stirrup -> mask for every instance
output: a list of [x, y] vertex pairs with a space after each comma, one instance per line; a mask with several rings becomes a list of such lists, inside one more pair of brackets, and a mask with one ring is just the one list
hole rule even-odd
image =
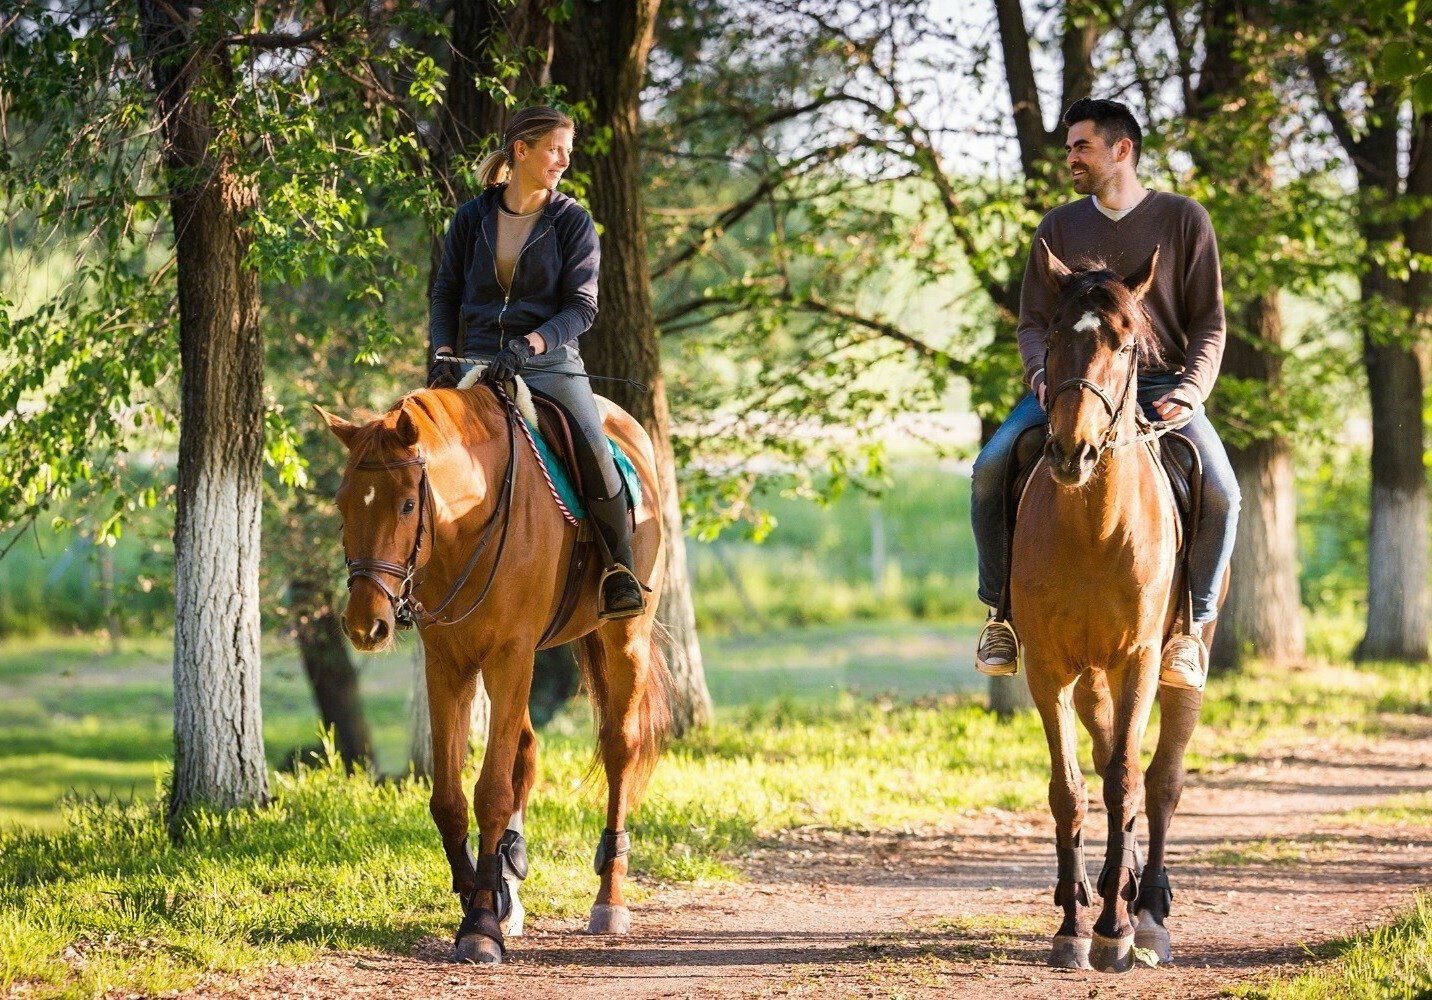
[[[1202, 691], [1207, 681], [1208, 669], [1208, 652], [1199, 634], [1187, 633], [1174, 636], [1164, 648], [1161, 657], [1159, 685], [1173, 689]], [[1176, 648], [1184, 645], [1185, 656], [1176, 656]], [[1197, 660], [1196, 664], [1189, 662], [1188, 655], [1192, 655]], [[1192, 650], [1185, 648], [1191, 644]]]
[[[600, 604], [598, 615], [599, 620], [617, 620], [638, 616], [644, 612], [646, 606], [643, 591], [649, 592], [649, 588], [645, 587], [630, 568], [618, 562], [605, 569], [600, 579], [598, 587], [598, 596]], [[635, 584], [639, 602], [634, 607], [613, 609], [608, 608], [606, 602], [606, 585], [608, 580], [616, 576], [625, 576]]]
[[[1022, 646], [1010, 623], [1000, 618], [992, 617], [986, 621], [977, 638], [976, 667], [981, 674], [992, 677], [1017, 675], [1020, 671], [1023, 655]], [[1004, 663], [988, 663], [981, 657], [987, 635], [993, 630], [999, 629], [1007, 633], [1007, 641], [1013, 645], [1013, 656]]]

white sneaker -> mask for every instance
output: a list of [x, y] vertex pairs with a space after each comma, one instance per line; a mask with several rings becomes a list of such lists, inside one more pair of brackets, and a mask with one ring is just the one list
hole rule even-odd
[[1208, 652], [1199, 634], [1180, 634], [1173, 637], [1163, 649], [1159, 679], [1159, 684], [1178, 689], [1202, 691], [1207, 679]]

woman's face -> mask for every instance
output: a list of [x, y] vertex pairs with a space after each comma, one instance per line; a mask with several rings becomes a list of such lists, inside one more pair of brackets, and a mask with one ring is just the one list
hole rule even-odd
[[518, 141], [513, 145], [516, 158], [516, 170], [530, 187], [555, 190], [563, 174], [570, 164], [575, 130], [567, 127], [558, 127], [530, 143]]

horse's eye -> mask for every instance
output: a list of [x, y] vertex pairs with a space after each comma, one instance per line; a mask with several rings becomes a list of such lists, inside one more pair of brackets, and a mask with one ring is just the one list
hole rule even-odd
[[411, 498], [409, 498], [404, 501], [400, 512], [404, 515], [410, 514], [415, 508], [415, 501]]

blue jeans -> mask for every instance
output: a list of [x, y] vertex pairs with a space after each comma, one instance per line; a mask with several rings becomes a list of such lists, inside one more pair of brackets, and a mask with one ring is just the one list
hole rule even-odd
[[[1202, 623], [1217, 617], [1220, 584], [1231, 559], [1241, 501], [1239, 486], [1223, 445], [1200, 404], [1192, 420], [1180, 430], [1200, 453], [1204, 475], [1201, 514], [1190, 555], [1190, 570], [1194, 621]], [[1048, 420], [1034, 393], [1025, 395], [977, 457], [972, 474], [971, 515], [978, 555], [979, 599], [990, 607], [997, 607], [1008, 571], [1008, 554], [1004, 498], [1006, 461], [1019, 435], [1028, 428]], [[1136, 396], [1150, 419], [1159, 419], [1149, 404], [1178, 385], [1176, 375], [1140, 377]]]

